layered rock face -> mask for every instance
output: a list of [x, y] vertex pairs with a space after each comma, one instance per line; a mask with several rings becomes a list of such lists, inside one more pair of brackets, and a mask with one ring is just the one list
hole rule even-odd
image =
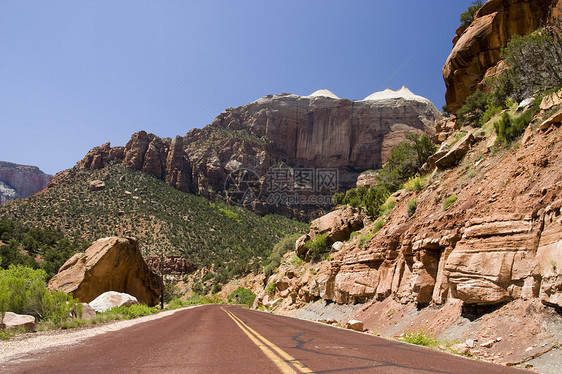
[[44, 173], [35, 166], [20, 165], [2, 161], [0, 161], [0, 203], [16, 198], [23, 198], [34, 194], [46, 188], [53, 176]]
[[[268, 281], [276, 283], [285, 296], [283, 303], [289, 310], [320, 298], [343, 304], [391, 298], [399, 303], [415, 303], [421, 306], [443, 304], [448, 300], [459, 300], [465, 305], [498, 305], [515, 300], [539, 300], [546, 305], [562, 307], [562, 151], [562, 128], [559, 120], [542, 129], [529, 127], [520, 147], [512, 152], [487, 157], [487, 141], [477, 139], [457, 168], [433, 173], [426, 189], [419, 193], [402, 190], [390, 197], [397, 203], [380, 231], [372, 234], [373, 224], [368, 224], [352, 238], [332, 247], [331, 260], [310, 266], [303, 275], [290, 268], [282, 269]], [[327, 215], [313, 224], [310, 236], [314, 235], [323, 221], [332, 222], [331, 227], [320, 231], [334, 232], [353, 223], [357, 218], [349, 214], [338, 214], [347, 222], [336, 222]], [[417, 199], [417, 209], [411, 218], [407, 213], [406, 204]], [[298, 240], [296, 251], [303, 244]], [[445, 205], [447, 199], [455, 203]]]
[[512, 35], [527, 35], [543, 25], [547, 20], [552, 12], [559, 12], [558, 5], [552, 9], [555, 0], [488, 0], [476, 14], [472, 23], [467, 29], [459, 28], [453, 41], [454, 47], [443, 68], [443, 75], [447, 89], [446, 94], [446, 101], [447, 109], [451, 112], [455, 112], [462, 107], [466, 98], [472, 94], [478, 87], [482, 87], [484, 78], [495, 74], [499, 67], [497, 65], [500, 61], [501, 48], [506, 46]]
[[71, 257], [60, 269], [58, 273], [49, 281], [48, 288], [52, 290], [59, 290], [67, 293], [71, 293], [82, 302], [89, 302], [108, 291], [124, 292], [135, 297], [142, 303], [152, 306], [158, 303], [163, 285], [160, 277], [149, 268], [143, 259], [136, 240], [131, 238], [124, 238], [112, 237], [97, 240], [83, 253], [79, 253]]
[[[315, 193], [331, 195], [338, 190], [344, 190], [354, 186], [359, 172], [382, 165], [390, 154], [391, 148], [406, 139], [404, 135], [414, 132], [434, 135], [435, 123], [442, 116], [432, 103], [404, 88], [397, 91], [387, 90], [375, 93], [362, 100], [354, 101], [338, 98], [327, 90], [320, 90], [308, 96], [301, 96], [289, 94], [270, 95], [244, 106], [225, 110], [207, 127], [190, 131], [186, 136], [173, 139], [162, 139], [142, 131], [133, 135], [125, 147], [110, 147], [109, 143], [93, 148], [77, 166], [88, 169], [100, 169], [110, 162], [121, 162], [130, 168], [143, 171], [168, 182], [173, 186], [185, 192], [193, 192], [209, 198], [221, 195], [236, 203], [229, 192], [248, 185], [246, 178], [253, 178], [253, 199], [242, 202], [257, 213], [274, 212], [291, 216], [298, 215], [303, 207], [269, 199], [269, 172], [274, 168], [296, 168], [315, 172], [319, 169], [330, 169], [338, 173], [334, 185], [328, 190], [317, 189], [317, 174], [312, 174], [298, 192], [307, 197]], [[57, 175], [53, 183], [62, 183], [72, 177], [69, 170]], [[296, 192], [292, 174], [291, 181], [285, 183], [287, 193]], [[317, 202], [310, 204], [309, 209], [318, 210]], [[235, 174], [240, 170], [246, 170], [245, 175]]]

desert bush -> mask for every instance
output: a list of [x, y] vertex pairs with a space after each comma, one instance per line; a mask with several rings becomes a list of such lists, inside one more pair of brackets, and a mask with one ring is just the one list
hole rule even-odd
[[497, 139], [496, 144], [501, 145], [507, 145], [520, 136], [524, 131], [531, 121], [537, 109], [536, 105], [517, 117], [513, 117], [507, 112], [503, 114], [500, 120], [495, 122], [494, 125], [495, 131], [497, 135]]
[[372, 233], [374, 234], [381, 230], [384, 225], [384, 220], [380, 219], [375, 222]]
[[265, 291], [268, 295], [273, 296], [275, 294], [276, 288], [276, 284], [273, 282], [269, 282], [271, 283], [268, 283], [265, 289]]
[[421, 330], [417, 331], [411, 332], [404, 335], [400, 340], [412, 344], [428, 347], [434, 347], [439, 344], [438, 340], [433, 336]]
[[58, 322], [71, 318], [73, 314], [81, 315], [81, 309], [78, 305], [78, 301], [71, 296], [59, 291], [50, 292], [45, 287], [47, 275], [45, 271], [40, 269], [34, 269], [20, 265], [11, 265], [8, 269], [0, 270], [0, 311], [2, 319], [6, 311], [9, 311], [20, 314], [28, 314], [32, 315], [38, 319], [43, 319]]
[[457, 117], [457, 121], [460, 126], [480, 126], [485, 113], [487, 112], [492, 100], [492, 94], [477, 90], [467, 98], [464, 104], [456, 113]]
[[452, 195], [445, 199], [443, 203], [443, 210], [448, 210], [454, 203], [457, 199], [457, 195], [456, 194], [452, 194]]
[[425, 186], [427, 182], [427, 178], [421, 177], [418, 173], [414, 176], [409, 178], [407, 182], [405, 183], [404, 188], [408, 191], [414, 191], [418, 192], [422, 190]]
[[417, 199], [413, 199], [409, 201], [408, 200], [406, 209], [408, 217], [410, 217], [414, 214], [417, 209]]
[[498, 100], [502, 99], [501, 95], [520, 101], [528, 97], [534, 96], [535, 93], [562, 86], [562, 43], [559, 32], [560, 25], [556, 25], [549, 28], [543, 28], [525, 36], [514, 35], [506, 47], [502, 49], [501, 54], [502, 58], [509, 67], [508, 74], [496, 86]]
[[328, 234], [321, 234], [316, 236], [314, 240], [310, 240], [305, 243], [305, 246], [308, 251], [308, 255], [309, 255], [312, 262], [320, 261], [329, 253], [331, 249], [331, 245], [328, 238]]
[[115, 307], [110, 309], [103, 314], [110, 315], [116, 315], [123, 316], [124, 319], [131, 319], [158, 313], [160, 310], [155, 307], [150, 307], [144, 304], [135, 304], [127, 307], [125, 306]]
[[292, 234], [294, 235], [289, 235], [283, 238], [274, 246], [269, 255], [263, 262], [263, 271], [268, 278], [281, 263], [284, 254], [291, 251], [295, 251], [295, 245], [296, 241], [302, 234]]
[[368, 244], [372, 238], [374, 234], [373, 233], [370, 233], [362, 235], [361, 236], [358, 241], [358, 247], [360, 248], [364, 248], [366, 244]]

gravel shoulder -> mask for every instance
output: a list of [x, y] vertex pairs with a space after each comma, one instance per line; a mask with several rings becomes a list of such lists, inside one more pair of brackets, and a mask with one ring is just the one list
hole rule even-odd
[[103, 324], [83, 326], [79, 328], [63, 330], [55, 330], [18, 335], [6, 341], [0, 341], [0, 364], [10, 361], [19, 361], [33, 353], [54, 348], [59, 348], [66, 345], [73, 345], [81, 342], [86, 339], [102, 334], [127, 328], [142, 323], [170, 316], [175, 313], [182, 310], [194, 308], [199, 306], [192, 306], [184, 308], [162, 312], [153, 315], [141, 317], [135, 319], [109, 322]]

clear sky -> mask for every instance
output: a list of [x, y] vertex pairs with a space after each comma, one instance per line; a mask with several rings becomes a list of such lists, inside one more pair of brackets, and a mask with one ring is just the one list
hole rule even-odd
[[[377, 0], [352, 1], [310, 0], [266, 1], [262, 0], [148, 1], [137, 0], [55, 1], [1, 0], [0, 5], [0, 160], [39, 166], [44, 171], [52, 174], [71, 167], [93, 147], [110, 141], [112, 145], [125, 145], [132, 134], [142, 129], [165, 138], [186, 134], [190, 129], [203, 127], [226, 108], [244, 105], [268, 94], [288, 92], [305, 96], [324, 87], [342, 98], [359, 100], [376, 91], [406, 85], [416, 94], [428, 97], [440, 110], [444, 104], [444, 86], [441, 69], [452, 47], [451, 41], [459, 24], [459, 17], [472, 0], [399, 1]], [[183, 91], [174, 80], [182, 85], [189, 94]]]

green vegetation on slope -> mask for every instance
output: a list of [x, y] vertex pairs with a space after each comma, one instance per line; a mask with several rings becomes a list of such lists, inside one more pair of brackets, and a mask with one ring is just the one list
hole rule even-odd
[[468, 125], [481, 127], [495, 115], [521, 101], [530, 97], [535, 97], [535, 106], [528, 111], [520, 118], [504, 114], [501, 123], [495, 128], [501, 143], [507, 143], [517, 138], [530, 122], [534, 113], [538, 110], [538, 106], [543, 96], [562, 87], [562, 40], [556, 26], [540, 29], [529, 35], [523, 36], [515, 35], [501, 53], [502, 58], [508, 66], [507, 70], [499, 76], [487, 81], [492, 91], [485, 93], [479, 90], [467, 98], [465, 105], [456, 112], [460, 126]]
[[19, 264], [28, 266], [32, 268], [40, 268], [44, 270], [49, 278], [56, 274], [61, 265], [73, 254], [77, 252], [83, 251], [88, 247], [89, 242], [77, 238], [73, 241], [63, 238], [63, 234], [59, 230], [49, 229], [33, 228], [27, 227], [18, 222], [6, 220], [0, 220], [0, 240], [7, 245], [0, 245], [0, 251], [1, 267], [6, 269], [11, 265], [15, 265]]
[[373, 218], [383, 215], [384, 205], [391, 193], [396, 191], [406, 184], [410, 187], [417, 190], [423, 188], [424, 181], [420, 177], [416, 175], [421, 167], [432, 154], [436, 151], [436, 147], [426, 135], [410, 134], [407, 137], [408, 141], [403, 142], [392, 148], [390, 157], [382, 169], [379, 170], [376, 176], [377, 184], [368, 188], [361, 186], [349, 190], [345, 193], [336, 193], [333, 198], [333, 202], [336, 204], [344, 203], [354, 207], [360, 207], [364, 209], [367, 214]]
[[[222, 284], [231, 278], [260, 268], [262, 260], [268, 257], [274, 245], [284, 236], [307, 231], [306, 224], [277, 215], [259, 216], [243, 208], [230, 205], [220, 200], [211, 202], [201, 197], [184, 193], [145, 173], [128, 169], [121, 165], [114, 164], [98, 171], [77, 170], [72, 183], [59, 185], [26, 199], [11, 201], [0, 206], [0, 218], [13, 220], [30, 227], [41, 227], [60, 231], [70, 242], [76, 238], [90, 241], [109, 236], [133, 236], [138, 239], [145, 254], [162, 252], [183, 255], [200, 267], [212, 267], [217, 281]], [[96, 179], [103, 180], [107, 188], [100, 191], [89, 191], [89, 182]]]

